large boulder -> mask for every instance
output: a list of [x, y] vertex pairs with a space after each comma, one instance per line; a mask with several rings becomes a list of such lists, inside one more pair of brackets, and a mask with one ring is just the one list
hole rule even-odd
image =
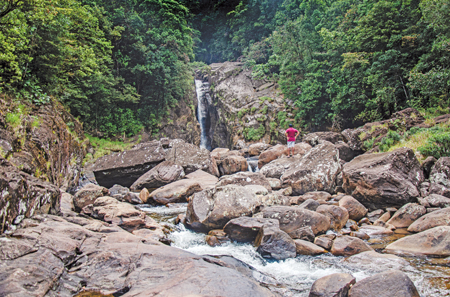
[[260, 229], [265, 224], [270, 223], [268, 224], [279, 225], [278, 220], [266, 219], [262, 218], [244, 217], [246, 216], [233, 219], [228, 222], [223, 229], [230, 239], [235, 241], [242, 242], [254, 242], [258, 234]]
[[248, 152], [250, 156], [257, 156], [261, 154], [264, 151], [270, 148], [272, 146], [269, 144], [263, 143], [259, 142], [261, 143], [257, 143], [251, 144], [248, 148]]
[[342, 141], [338, 141], [335, 145], [336, 148], [339, 152], [339, 158], [344, 161], [347, 162], [351, 161], [353, 159], [357, 156], [363, 153], [361, 152], [363, 151], [356, 150], [358, 151], [353, 150], [348, 144]]
[[323, 248], [309, 241], [299, 239], [295, 239], [294, 241], [296, 246], [296, 253], [299, 255], [307, 255], [314, 256], [326, 253], [328, 252]]
[[277, 260], [283, 260], [289, 258], [294, 258], [296, 255], [296, 246], [294, 240], [285, 232], [279, 229], [278, 224], [275, 219], [270, 221], [263, 225], [260, 229], [256, 239], [255, 240], [255, 246], [257, 246], [257, 251], [264, 257], [269, 258], [273, 258]]
[[349, 236], [338, 236], [334, 241], [331, 249], [331, 253], [336, 256], [349, 256], [363, 252], [368, 251], [374, 251], [371, 247], [362, 240], [358, 238]]
[[50, 213], [57, 214], [60, 210], [60, 199], [61, 195], [60, 191], [55, 185], [41, 180], [17, 169], [2, 157], [0, 157], [0, 186], [1, 190], [0, 201], [0, 218], [1, 226], [0, 233], [12, 230], [25, 218], [29, 217], [37, 213]]
[[404, 272], [397, 270], [388, 270], [371, 276], [359, 281], [354, 285], [352, 287], [349, 292], [348, 297], [362, 297], [373, 296], [386, 297], [390, 296], [403, 297], [420, 297], [420, 296], [414, 284]]
[[439, 226], [450, 226], [450, 208], [445, 208], [443, 209], [434, 211], [430, 213], [424, 215], [419, 218], [410, 225], [409, 224], [408, 231], [411, 232], [420, 232]]
[[183, 168], [179, 165], [173, 163], [169, 161], [164, 161], [159, 164], [141, 176], [131, 185], [130, 189], [133, 191], [138, 191], [146, 188], [151, 191], [155, 189], [180, 179], [184, 177], [185, 175]]
[[332, 143], [325, 141], [324, 142], [314, 147], [298, 162], [280, 177], [284, 184], [291, 186], [295, 195], [300, 195], [312, 191], [325, 191], [331, 193], [334, 191], [336, 178], [342, 169], [339, 161], [338, 152]]
[[[134, 235], [116, 227], [107, 232], [89, 230], [77, 224], [71, 223], [60, 217], [48, 216], [30, 222], [24, 228], [17, 230], [11, 239], [1, 241], [0, 250], [0, 293], [5, 296], [79, 296], [91, 291], [93, 295], [113, 296], [157, 296], [228, 296], [232, 297], [251, 296], [275, 296], [268, 289], [261, 286], [252, 275], [252, 270], [235, 261], [235, 265], [225, 259], [207, 258], [165, 245], [153, 240]], [[77, 217], [85, 225], [96, 220]], [[25, 273], [26, 277], [17, 277]]]
[[408, 203], [400, 208], [386, 223], [393, 226], [397, 228], [406, 228], [410, 226], [413, 222], [425, 214], [426, 214], [426, 210], [424, 206], [414, 203]]
[[343, 228], [347, 222], [349, 218], [349, 216], [348, 211], [344, 208], [339, 206], [331, 205], [321, 205], [317, 207], [316, 212], [324, 215], [330, 218], [332, 228], [336, 229], [334, 230], [339, 230]]
[[323, 277], [315, 281], [312, 286], [308, 297], [342, 297], [347, 296], [349, 289], [356, 283], [356, 279], [351, 275], [347, 273], [335, 273]]
[[264, 187], [271, 192], [272, 189], [269, 182], [264, 175], [258, 172], [239, 172], [231, 175], [227, 175], [220, 177], [219, 181], [216, 186], [234, 185], [238, 185], [242, 186], [249, 185], [260, 185]]
[[359, 253], [346, 258], [343, 262], [351, 267], [359, 270], [363, 269], [369, 271], [379, 272], [383, 272], [389, 269], [401, 269], [409, 265], [408, 261], [402, 258], [395, 255], [389, 254], [378, 253], [375, 251], [368, 251]]
[[164, 149], [159, 141], [153, 141], [151, 142], [142, 143], [129, 150], [104, 156], [98, 159], [94, 164], [92, 169], [95, 175], [96, 181], [102, 186], [109, 188], [116, 184], [129, 187], [141, 176], [161, 162], [164, 161], [166, 154]]
[[189, 202], [186, 214], [186, 224], [193, 229], [201, 231], [216, 229], [222, 229], [229, 220], [243, 216], [251, 216], [261, 204], [261, 198], [256, 195], [249, 189], [245, 187], [228, 185], [230, 186], [225, 186], [208, 189], [194, 194]]
[[248, 164], [246, 158], [243, 157], [238, 155], [230, 155], [223, 159], [220, 164], [219, 169], [221, 175], [228, 175], [243, 171], [247, 171], [248, 169]]
[[98, 185], [92, 184], [88, 184], [86, 185], [76, 192], [73, 198], [74, 206], [76, 211], [79, 211], [89, 204], [93, 204], [97, 198], [104, 196], [109, 195], [109, 190], [104, 187]]
[[302, 141], [308, 143], [313, 146], [319, 143], [319, 142], [326, 141], [330, 142], [334, 144], [338, 142], [343, 140], [343, 136], [339, 133], [335, 132], [329, 132], [331, 131], [327, 132], [318, 132], [310, 133], [304, 136], [303, 135]]
[[346, 195], [339, 200], [339, 206], [343, 207], [348, 210], [349, 215], [349, 219], [353, 220], [358, 221], [364, 217], [367, 213], [368, 209], [358, 201], [351, 196], [347, 195]]
[[279, 144], [275, 146], [268, 149], [264, 151], [259, 155], [258, 164], [258, 168], [260, 168], [260, 169], [265, 165], [276, 159], [277, 159], [283, 155], [287, 155], [286, 150], [287, 152], [287, 147], [284, 145]]
[[186, 175], [185, 178], [194, 180], [199, 183], [203, 190], [204, 189], [208, 189], [213, 187], [217, 184], [218, 180], [219, 180], [217, 176], [208, 173], [204, 171], [199, 169], [199, 170], [193, 172]]
[[275, 160], [274, 160], [267, 164], [266, 164], [260, 168], [260, 173], [267, 177], [268, 178], [275, 178], [279, 179], [284, 173], [290, 169], [290, 168], [295, 166], [295, 164], [292, 160], [292, 158], [279, 158]]
[[182, 179], [166, 185], [155, 190], [156, 191], [151, 192], [149, 198], [153, 199], [156, 203], [165, 205], [169, 203], [173, 203], [186, 202], [188, 197], [195, 193], [203, 190], [200, 184], [196, 180], [192, 179]]
[[171, 149], [167, 153], [166, 160], [174, 163], [183, 167], [185, 173], [188, 174], [200, 169], [213, 175], [219, 176], [219, 173], [215, 159], [211, 157], [210, 153], [207, 149], [198, 147], [198, 146], [188, 143], [179, 140], [174, 142]]
[[365, 154], [357, 157], [343, 166], [343, 188], [347, 194], [352, 196], [365, 206], [371, 210], [390, 207], [400, 207], [409, 202], [416, 202], [420, 194], [417, 188], [424, 178], [423, 172], [417, 159], [413, 151], [408, 148], [401, 148], [391, 152], [376, 154]]
[[446, 257], [450, 256], [450, 245], [448, 244], [450, 241], [450, 226], [438, 226], [416, 234], [404, 237], [386, 246], [385, 251], [387, 253], [412, 255], [421, 256], [442, 257]]
[[263, 209], [262, 213], [264, 218], [268, 218], [275, 219], [279, 220], [280, 225], [280, 229], [288, 233], [290, 233], [298, 229], [303, 227], [310, 226], [312, 230], [315, 235], [325, 232], [330, 228], [330, 219], [324, 215], [318, 213], [313, 211], [294, 206], [271, 206]]
[[450, 157], [442, 157], [433, 165], [430, 175], [430, 182], [431, 184], [429, 188], [429, 194], [438, 194], [450, 198]]

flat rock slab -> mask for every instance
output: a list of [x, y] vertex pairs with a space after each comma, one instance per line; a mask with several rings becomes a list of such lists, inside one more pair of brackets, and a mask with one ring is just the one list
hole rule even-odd
[[153, 141], [151, 142], [143, 143], [130, 150], [118, 153], [114, 153], [100, 158], [93, 164], [93, 171], [97, 182], [102, 186], [109, 188], [116, 184], [118, 184], [129, 188], [138, 178], [161, 162], [165, 160], [166, 152], [159, 141]]
[[347, 273], [335, 273], [330, 275], [323, 277], [315, 281], [312, 286], [309, 297], [334, 297], [347, 296], [348, 292], [352, 285], [356, 284], [356, 279], [351, 275]]
[[385, 248], [385, 252], [390, 253], [403, 255], [408, 255], [425, 256], [446, 257], [450, 256], [450, 226], [438, 226], [416, 234], [404, 237], [390, 244]]
[[348, 297], [365, 297], [370, 296], [385, 297], [389, 297], [393, 296], [398, 297], [421, 297], [413, 283], [406, 274], [398, 270], [388, 270], [388, 271], [376, 274], [357, 282], [349, 291]]
[[408, 232], [420, 232], [439, 226], [450, 226], [450, 208], [445, 208], [438, 210], [434, 211], [419, 218], [411, 224], [408, 228]]
[[145, 188], [152, 190], [170, 183], [180, 179], [184, 177], [185, 175], [183, 168], [181, 166], [168, 161], [165, 161], [160, 163], [156, 166], [141, 176], [131, 185], [130, 189], [133, 191], [137, 191], [141, 190]]
[[186, 175], [185, 178], [190, 179], [192, 179], [198, 182], [202, 188], [203, 189], [208, 189], [214, 187], [217, 183], [219, 179], [219, 178], [214, 175], [211, 174], [199, 169], [193, 172]]

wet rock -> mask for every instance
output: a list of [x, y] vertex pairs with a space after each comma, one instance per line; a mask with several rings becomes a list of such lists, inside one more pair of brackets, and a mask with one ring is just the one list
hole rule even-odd
[[222, 244], [230, 241], [230, 237], [229, 239], [227, 235], [223, 230], [211, 230], [208, 234], [205, 239], [208, 245], [213, 246], [218, 246], [222, 245]]
[[308, 199], [301, 204], [298, 207], [306, 209], [313, 211], [316, 211], [320, 204], [318, 201], [312, 199]]
[[203, 190], [199, 183], [192, 179], [182, 179], [161, 187], [150, 193], [150, 197], [149, 198], [160, 204], [177, 203], [182, 202], [186, 202], [188, 197], [195, 193]]
[[255, 246], [257, 246], [257, 252], [261, 254], [264, 258], [273, 258], [277, 260], [283, 260], [289, 258], [294, 258], [296, 255], [296, 246], [294, 241], [287, 233], [283, 231], [278, 228], [278, 224], [274, 223], [266, 223], [260, 228], [259, 232], [255, 241]]
[[292, 232], [297, 229], [303, 227], [310, 226], [315, 234], [327, 231], [330, 226], [330, 219], [322, 214], [308, 210], [293, 206], [275, 206], [271, 207], [263, 208], [263, 217], [265, 218], [278, 219], [280, 224], [280, 229], [288, 233]]
[[419, 218], [423, 215], [426, 214], [426, 210], [424, 206], [413, 203], [408, 203], [399, 209], [386, 223], [394, 226], [397, 228], [406, 228], [410, 226], [415, 220]]
[[363, 240], [369, 240], [370, 238], [370, 236], [364, 232], [360, 231], [353, 230], [355, 231], [354, 232], [350, 232], [349, 236], [356, 237]]
[[424, 178], [420, 165], [412, 150], [407, 148], [401, 148], [391, 152], [376, 154], [367, 154], [357, 157], [350, 162], [345, 164], [343, 168], [343, 187], [347, 194], [352, 196], [360, 202], [366, 207], [372, 210], [389, 207], [400, 207], [407, 203], [415, 201], [420, 194], [417, 188]]
[[268, 178], [275, 178], [280, 179], [281, 176], [287, 171], [291, 168], [295, 166], [295, 161], [294, 163], [291, 159], [293, 158], [279, 158], [275, 160], [274, 160], [267, 164], [266, 164], [260, 168], [260, 173], [262, 174]]
[[420, 232], [439, 226], [450, 226], [450, 208], [445, 208], [443, 209], [434, 211], [430, 213], [426, 214], [419, 218], [411, 224], [408, 228], [408, 232]]
[[269, 183], [265, 176], [260, 173], [248, 172], [239, 172], [232, 175], [228, 175], [222, 176], [216, 186], [235, 185], [243, 186], [248, 185], [260, 185], [264, 187], [271, 192], [271, 188]]
[[84, 207], [90, 204], [93, 204], [96, 199], [103, 196], [109, 195], [109, 190], [104, 187], [93, 184], [88, 184], [75, 193], [73, 200], [74, 202], [74, 206], [76, 211], [79, 211]]
[[339, 206], [343, 207], [348, 210], [349, 218], [353, 220], [358, 221], [366, 215], [368, 211], [362, 204], [351, 196], [346, 196], [342, 197], [339, 201]]
[[385, 252], [396, 254], [406, 254], [410, 255], [423, 256], [446, 257], [450, 256], [450, 246], [447, 244], [450, 240], [450, 226], [438, 226], [416, 234], [404, 237], [390, 244], [385, 248]]
[[333, 240], [337, 237], [333, 234], [329, 234], [324, 235], [321, 235], [315, 238], [313, 243], [319, 246], [322, 247], [327, 250], [330, 250], [333, 244]]
[[281, 176], [281, 179], [284, 184], [291, 186], [295, 195], [301, 195], [313, 191], [325, 191], [330, 193], [334, 191], [336, 178], [341, 170], [341, 168], [338, 157], [338, 152], [332, 143], [328, 142], [323, 142], [310, 150], [303, 158]]
[[450, 198], [450, 157], [441, 157], [435, 164], [432, 168], [430, 175], [430, 186], [428, 192], [430, 194], [438, 194]]
[[219, 168], [221, 175], [228, 175], [236, 173], [242, 171], [247, 171], [248, 169], [248, 165], [247, 161], [244, 157], [240, 156], [235, 156], [231, 155], [233, 156], [228, 156], [222, 160], [220, 165]]
[[314, 242], [315, 235], [314, 234], [311, 227], [309, 226], [305, 226], [307, 227], [302, 227], [295, 230], [289, 233], [288, 233], [291, 238], [296, 239], [306, 240], [307, 241]]
[[223, 230], [228, 236], [232, 240], [240, 242], [254, 242], [257, 236], [260, 229], [263, 225], [267, 223], [272, 224], [275, 226], [280, 226], [277, 220], [268, 219], [260, 218], [244, 217], [240, 217], [231, 220], [226, 224]]
[[208, 189], [214, 187], [218, 181], [218, 177], [201, 170], [197, 170], [197, 171], [191, 173], [184, 176], [188, 179], [191, 179], [197, 181], [203, 189]]
[[375, 210], [367, 214], [367, 216], [369, 220], [369, 221], [373, 223], [374, 222], [381, 217], [384, 212], [384, 210], [380, 209], [376, 209], [378, 210]]
[[331, 227], [335, 229], [336, 230], [342, 229], [345, 225], [349, 217], [349, 215], [346, 209], [345, 208], [333, 205], [320, 205], [316, 210], [317, 213], [320, 213], [330, 218], [331, 223]]
[[317, 280], [313, 284], [309, 293], [309, 297], [342, 297], [347, 296], [349, 289], [356, 283], [356, 279], [351, 275], [347, 273], [333, 273], [335, 274], [328, 275]]
[[322, 254], [327, 253], [327, 251], [321, 247], [309, 241], [299, 239], [295, 239], [296, 253], [299, 255], [309, 255], [314, 256]]
[[250, 156], [257, 156], [261, 154], [264, 151], [270, 148], [271, 148], [271, 146], [270, 144], [262, 143], [254, 143], [256, 144], [251, 144], [248, 149], [248, 152]]
[[362, 240], [358, 238], [349, 236], [338, 236], [334, 241], [331, 249], [331, 253], [336, 256], [349, 256], [360, 253], [366, 251], [373, 251], [373, 249]]
[[408, 266], [409, 262], [402, 258], [391, 254], [386, 254], [378, 253], [374, 251], [366, 251], [349, 257], [344, 260], [346, 264], [349, 264], [353, 267], [357, 269], [366, 269], [370, 271], [383, 272], [389, 269], [402, 269]]
[[450, 207], [450, 198], [448, 198], [444, 196], [436, 194], [431, 194], [423, 198], [418, 199], [420, 204], [427, 208], [434, 207], [443, 208]]
[[165, 161], [160, 163], [148, 171], [137, 179], [129, 188], [133, 191], [137, 191], [141, 190], [145, 188], [150, 189], [150, 191], [176, 181], [183, 178], [185, 174], [182, 166], [169, 161]]
[[415, 297], [421, 297], [413, 283], [406, 274], [398, 270], [387, 270], [389, 271], [382, 272], [366, 278], [357, 282], [349, 291], [348, 297], [382, 296]]
[[182, 166], [186, 175], [200, 169], [215, 176], [219, 176], [219, 172], [214, 158], [211, 157], [210, 153], [207, 149], [198, 147], [198, 146], [182, 141], [176, 141], [173, 145], [171, 150], [167, 153], [166, 160], [178, 165]]
[[189, 202], [186, 214], [186, 224], [191, 228], [198, 230], [203, 230], [220, 229], [224, 227], [226, 223], [232, 219], [243, 216], [251, 216], [261, 204], [261, 199], [250, 190], [244, 187], [231, 185], [204, 190], [194, 194]]
[[138, 178], [164, 160], [166, 155], [164, 149], [159, 141], [151, 141], [153, 142], [142, 143], [130, 150], [118, 153], [114, 153], [100, 158], [96, 161], [93, 167], [93, 171], [97, 182], [102, 186], [109, 188], [116, 184], [118, 184], [129, 188]]

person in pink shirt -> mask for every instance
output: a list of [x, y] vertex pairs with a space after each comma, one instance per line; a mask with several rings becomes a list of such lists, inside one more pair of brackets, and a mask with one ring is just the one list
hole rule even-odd
[[296, 139], [299, 134], [299, 131], [294, 128], [292, 124], [289, 124], [289, 128], [285, 131], [285, 134], [287, 138], [287, 143], [288, 151], [289, 155], [288, 158], [293, 156], [294, 152], [294, 147]]

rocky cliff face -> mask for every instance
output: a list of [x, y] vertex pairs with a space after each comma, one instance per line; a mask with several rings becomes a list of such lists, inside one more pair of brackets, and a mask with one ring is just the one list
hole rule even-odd
[[196, 117], [197, 100], [194, 85], [194, 81], [192, 81], [192, 87], [188, 94], [183, 99], [179, 100], [176, 106], [170, 107], [166, 116], [163, 116], [159, 125], [159, 130], [146, 137], [141, 138], [143, 141], [154, 140], [159, 140], [160, 138], [169, 137], [173, 139], [180, 139], [198, 146], [200, 143], [200, 126]]
[[65, 110], [61, 104], [55, 101], [45, 105], [37, 106], [24, 102], [20, 103], [6, 97], [0, 97], [0, 158], [2, 162], [1, 189], [3, 193], [0, 198], [0, 220], [2, 224], [2, 232], [11, 229], [23, 219], [37, 213], [56, 213], [59, 209], [59, 188], [64, 190], [77, 185], [81, 170], [81, 165], [85, 154], [87, 143], [84, 139], [81, 124]]
[[240, 149], [255, 141], [274, 144], [285, 141], [284, 131], [289, 121], [294, 122], [292, 101], [286, 103], [277, 84], [267, 81], [254, 79], [251, 74], [251, 70], [247, 70], [241, 62], [226, 62], [222, 63], [211, 64], [207, 70], [203, 69], [196, 72], [196, 77], [210, 82], [213, 105], [210, 109], [210, 124], [209, 132], [212, 142], [212, 147], [224, 147]]

